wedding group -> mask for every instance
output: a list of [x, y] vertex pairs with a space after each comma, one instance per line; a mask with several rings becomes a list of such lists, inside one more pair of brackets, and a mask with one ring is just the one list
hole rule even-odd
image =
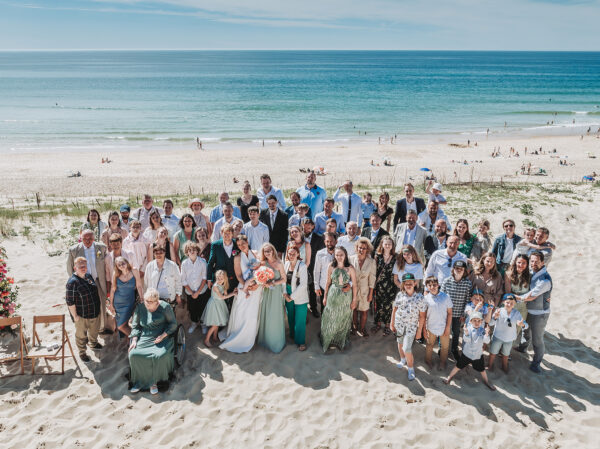
[[[404, 184], [404, 196], [391, 205], [389, 193], [357, 195], [348, 180], [330, 196], [316, 182], [316, 174], [309, 172], [305, 184], [289, 195], [289, 203], [267, 174], [260, 176], [261, 187], [254, 193], [249, 181], [244, 183], [239, 197], [232, 202], [228, 192], [219, 193], [219, 204], [208, 213], [201, 199], [192, 198], [182, 216], [175, 216], [173, 200], [165, 199], [160, 207], [146, 194], [140, 207], [133, 209], [125, 204], [102, 220], [99, 211], [91, 208], [81, 229], [79, 242], [68, 250], [66, 300], [76, 331], [76, 343], [81, 361], [90, 361], [87, 349], [102, 350], [98, 336], [116, 334], [128, 344], [131, 392], [149, 389], [155, 395], [160, 381], [167, 380], [174, 367], [172, 334], [177, 326], [176, 312], [190, 318], [187, 333], [202, 333], [204, 345], [236, 353], [249, 352], [257, 345], [279, 354], [290, 341], [302, 352], [311, 341], [318, 342], [323, 352], [346, 349], [352, 338], [368, 339], [379, 332], [382, 338], [396, 338], [400, 369], [407, 369], [408, 380], [415, 380], [413, 345], [425, 344], [424, 362], [433, 369], [435, 349], [437, 369], [445, 372], [449, 356], [456, 362], [444, 382], [450, 382], [458, 372], [470, 364], [490, 389], [495, 388], [488, 377], [499, 357], [502, 369], [507, 372], [512, 349], [525, 353], [532, 347], [531, 371], [538, 374], [544, 354], [544, 332], [550, 313], [552, 281], [547, 269], [556, 246], [550, 242], [548, 228], [525, 228], [520, 236], [512, 219], [504, 219], [502, 233], [492, 238], [489, 220], [480, 220], [472, 229], [466, 217], [451, 220], [443, 210], [448, 203], [440, 183], [429, 181], [425, 198], [416, 198], [413, 184]], [[307, 335], [307, 320], [320, 320], [318, 335]]]

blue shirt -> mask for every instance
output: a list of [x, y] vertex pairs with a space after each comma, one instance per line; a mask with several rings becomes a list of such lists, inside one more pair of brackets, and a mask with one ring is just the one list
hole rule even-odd
[[[364, 225], [369, 226], [370, 226], [370, 217], [372, 213], [376, 211], [376, 207], [374, 203], [372, 203], [368, 204], [363, 202], [362, 204], [361, 202], [361, 207], [363, 218], [366, 224]], [[361, 224], [358, 225], [361, 226]]]
[[[495, 325], [493, 337], [503, 342], [511, 342], [515, 340], [517, 336], [517, 323], [523, 319], [519, 311], [513, 308], [509, 316], [506, 309], [503, 306], [500, 310], [499, 318], [490, 320], [490, 326]], [[524, 325], [524, 329], [528, 328], [528, 325], [525, 321]], [[511, 322], [511, 326], [508, 325], [508, 318]]]
[[327, 195], [326, 191], [322, 188], [316, 185], [309, 189], [306, 185], [297, 189], [297, 193], [299, 194], [301, 199], [301, 203], [304, 203], [308, 205], [310, 209], [309, 213], [309, 217], [312, 218], [316, 217], [317, 214], [323, 211], [323, 206]]
[[472, 360], [480, 359], [483, 353], [483, 344], [486, 344], [490, 342], [489, 336], [485, 334], [485, 331], [483, 323], [479, 328], [474, 328], [471, 324], [467, 325], [467, 331], [463, 335], [463, 354], [468, 358]]
[[[211, 223], [215, 223], [217, 221], [222, 217], [223, 217], [223, 213], [222, 211], [223, 205], [219, 204], [219, 205], [212, 209], [209, 219]], [[241, 220], [242, 218], [240, 210], [238, 206], [233, 206], [233, 217], [238, 218]]]
[[321, 212], [314, 217], [315, 226], [314, 233], [318, 235], [322, 236], [326, 229], [326, 221], [330, 218], [335, 218], [337, 225], [336, 232], [340, 233], [344, 233], [345, 231], [344, 221], [342, 215], [332, 211], [331, 216], [327, 217], [324, 212]]

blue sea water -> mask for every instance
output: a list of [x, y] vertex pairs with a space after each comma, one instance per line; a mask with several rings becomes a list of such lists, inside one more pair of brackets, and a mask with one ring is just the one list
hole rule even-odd
[[305, 51], [92, 51], [84, 52], [0, 52], [0, 152], [151, 149], [194, 148], [196, 136], [212, 147], [244, 141], [260, 146], [260, 142], [328, 142], [385, 138], [397, 133], [399, 141], [449, 139], [460, 140], [489, 133], [558, 134], [581, 133], [591, 126], [594, 133], [600, 125], [600, 52]]

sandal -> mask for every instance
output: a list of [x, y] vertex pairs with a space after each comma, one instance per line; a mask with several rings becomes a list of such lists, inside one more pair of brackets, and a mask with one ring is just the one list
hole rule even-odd
[[372, 326], [371, 331], [371, 333], [375, 334], [381, 330], [381, 326], [379, 324], [375, 324], [377, 325]]
[[299, 351], [305, 351], [307, 349], [306, 345], [300, 345], [298, 348]]
[[390, 328], [386, 327], [385, 326], [383, 333], [384, 336], [387, 336], [391, 334], [392, 332]]

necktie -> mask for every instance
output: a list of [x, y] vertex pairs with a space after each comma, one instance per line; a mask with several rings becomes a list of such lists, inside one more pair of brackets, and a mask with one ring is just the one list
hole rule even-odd
[[275, 218], [275, 214], [277, 213], [271, 213], [271, 228], [274, 228]]
[[348, 195], [348, 209], [347, 218], [347, 222], [350, 221], [351, 213], [352, 202], [351, 199], [351, 195]]

